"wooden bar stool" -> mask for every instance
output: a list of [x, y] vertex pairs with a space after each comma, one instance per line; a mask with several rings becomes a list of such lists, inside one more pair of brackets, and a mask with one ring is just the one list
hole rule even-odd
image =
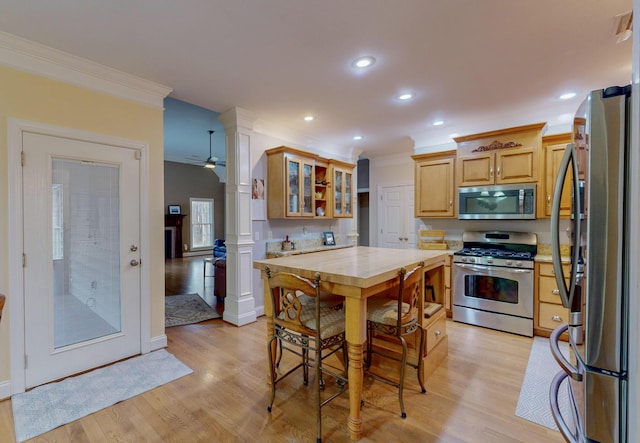
[[[386, 295], [371, 297], [368, 302], [367, 313], [367, 339], [366, 368], [369, 375], [378, 380], [398, 388], [399, 400], [402, 418], [406, 418], [406, 414], [403, 400], [403, 394], [406, 365], [417, 370], [417, 376], [422, 393], [426, 393], [423, 378], [423, 356], [425, 333], [420, 323], [423, 313], [419, 312], [423, 263], [421, 262], [418, 266], [407, 272], [403, 267], [398, 273], [398, 291], [394, 299]], [[370, 370], [373, 354], [400, 362], [400, 374], [397, 382], [386, 374], [377, 374]], [[399, 357], [381, 349], [374, 348], [373, 341], [376, 337], [384, 337], [389, 337], [399, 342], [402, 350]], [[407, 343], [405, 337], [417, 333], [419, 340], [416, 349], [417, 359], [415, 363], [407, 359]]]

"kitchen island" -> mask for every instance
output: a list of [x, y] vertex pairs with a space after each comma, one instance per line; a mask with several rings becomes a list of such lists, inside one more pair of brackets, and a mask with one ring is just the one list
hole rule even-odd
[[[353, 247], [300, 255], [254, 261], [254, 268], [261, 270], [265, 290], [264, 305], [267, 318], [267, 336], [273, 335], [272, 308], [266, 280], [265, 267], [269, 266], [272, 272], [290, 272], [312, 279], [316, 272], [320, 272], [322, 283], [322, 290], [340, 295], [345, 296], [346, 332], [349, 363], [348, 376], [349, 382], [350, 416], [348, 420], [348, 427], [352, 440], [359, 440], [362, 435], [362, 425], [360, 409], [363, 375], [363, 349], [366, 338], [367, 297], [392, 289], [397, 280], [398, 271], [403, 267], [410, 269], [424, 261], [424, 274], [435, 273], [442, 274], [447, 256], [446, 252], [435, 250], [394, 249], [366, 247]], [[444, 342], [437, 347], [446, 350], [446, 336]], [[275, 353], [275, 346], [271, 351]]]

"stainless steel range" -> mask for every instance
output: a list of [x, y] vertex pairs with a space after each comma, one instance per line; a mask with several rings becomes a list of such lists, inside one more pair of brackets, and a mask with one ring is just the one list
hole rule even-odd
[[537, 250], [537, 235], [532, 233], [497, 231], [484, 232], [472, 231], [463, 233], [463, 249], [454, 253], [453, 260], [453, 320], [527, 336], [533, 336], [533, 314], [534, 260]]

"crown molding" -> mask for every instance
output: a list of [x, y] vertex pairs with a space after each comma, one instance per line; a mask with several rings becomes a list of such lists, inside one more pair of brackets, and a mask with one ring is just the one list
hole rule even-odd
[[172, 88], [111, 68], [65, 52], [61, 51], [0, 31], [0, 64], [5, 66], [65, 83], [102, 93], [119, 98], [157, 108], [163, 109], [163, 99], [172, 92]]

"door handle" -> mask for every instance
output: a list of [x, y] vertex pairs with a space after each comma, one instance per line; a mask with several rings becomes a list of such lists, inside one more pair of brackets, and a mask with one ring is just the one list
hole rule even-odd
[[138, 266], [140, 263], [141, 262], [135, 259], [133, 259], [130, 261], [130, 265], [133, 266]]

